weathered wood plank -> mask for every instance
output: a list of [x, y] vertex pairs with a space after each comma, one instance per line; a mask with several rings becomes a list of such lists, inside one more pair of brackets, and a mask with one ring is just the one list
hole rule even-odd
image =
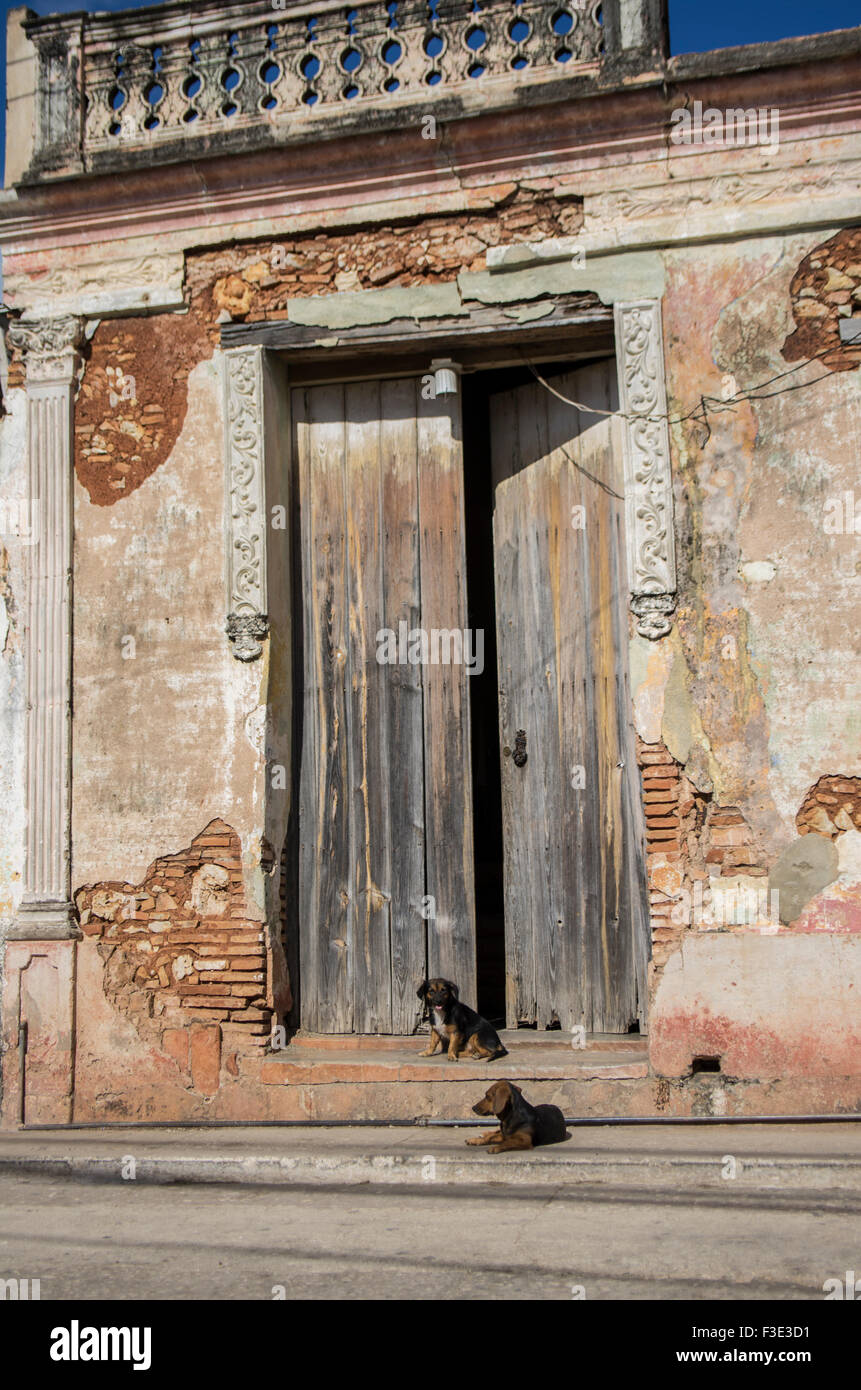
[[[470, 741], [469, 678], [463, 663], [423, 665], [426, 858], [427, 893], [435, 902], [435, 915], [428, 922], [428, 968], [431, 975], [441, 974], [459, 983], [461, 998], [474, 1003], [476, 996], [474, 855]], [[430, 400], [418, 399], [418, 464], [421, 586], [421, 625], [427, 635], [467, 628], [467, 612], [462, 443], [459, 395]]]
[[348, 728], [350, 795], [349, 829], [354, 925], [349, 966], [352, 974], [354, 1031], [374, 1034], [391, 1031], [391, 971], [390, 950], [391, 856], [392, 833], [388, 779], [390, 760], [386, 669], [376, 661], [376, 633], [384, 623], [383, 575], [384, 557], [381, 518], [382, 469], [379, 383], [346, 386], [344, 393], [345, 443], [344, 461], [347, 526], [347, 564], [350, 601], [348, 656]]
[[346, 509], [344, 459], [344, 389], [336, 386], [293, 392], [294, 423], [299, 464], [301, 523], [306, 588], [303, 747], [300, 781], [300, 882], [303, 1025], [315, 1031], [351, 1031], [353, 1024], [353, 1001], [349, 967], [352, 926], [346, 678], [349, 606], [346, 546]]
[[[424, 780], [422, 686], [420, 667], [400, 663], [384, 667], [388, 748], [387, 784], [390, 808], [391, 844], [391, 1030], [396, 1033], [412, 1032], [421, 1013], [415, 992], [426, 968], [426, 927], [420, 910], [425, 891]], [[411, 630], [420, 623], [420, 589], [418, 520], [417, 379], [411, 378], [380, 383], [382, 480], [383, 596], [384, 626], [399, 634], [401, 621]]]
[[496, 589], [503, 840], [505, 845], [504, 880], [506, 975], [506, 1010], [508, 1026], [534, 1021], [538, 1005], [535, 975], [535, 913], [541, 913], [541, 880], [533, 874], [534, 854], [531, 842], [532, 772], [529, 768], [529, 749], [526, 766], [518, 767], [514, 761], [517, 730], [536, 726], [529, 682], [524, 680], [521, 605], [532, 589], [532, 566], [527, 545], [522, 544], [523, 489], [509, 483], [497, 487], [494, 520], [494, 540], [496, 563]]
[[531, 773], [513, 763], [516, 731], [536, 723], [527, 685], [522, 680], [521, 621], [519, 615], [525, 598], [528, 603], [532, 590], [532, 565], [528, 547], [521, 548], [523, 491], [518, 485], [500, 486], [521, 470], [522, 456], [519, 429], [519, 399], [516, 391], [495, 396], [490, 414], [491, 440], [491, 467], [495, 498], [493, 522], [495, 565], [495, 584], [503, 842], [505, 846], [503, 885], [505, 933], [506, 1015], [509, 1026], [535, 1020], [537, 1007], [534, 918], [541, 910], [540, 886], [531, 873], [529, 834], [522, 833], [531, 800]]

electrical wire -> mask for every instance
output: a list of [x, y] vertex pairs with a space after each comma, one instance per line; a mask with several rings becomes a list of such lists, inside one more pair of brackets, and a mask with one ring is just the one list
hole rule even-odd
[[744, 401], [766, 399], [817, 384], [831, 376], [832, 372], [827, 372], [811, 380], [794, 384], [773, 392], [763, 392], [763, 388], [794, 374], [810, 363], [816, 361], [837, 350], [841, 345], [832, 344], [791, 369], [777, 374], [745, 392], [739, 392], [725, 399], [702, 395], [698, 406], [686, 414], [672, 416], [664, 413], [647, 415], [608, 410], [574, 400], [564, 395], [548, 383], [540, 374], [532, 361], [523, 355], [526, 364], [538, 382], [561, 401], [585, 413], [609, 417], [618, 416], [624, 419], [646, 423], [666, 422], [670, 424], [680, 424], [694, 418], [701, 418], [706, 425], [709, 406], [715, 412], [727, 410]]

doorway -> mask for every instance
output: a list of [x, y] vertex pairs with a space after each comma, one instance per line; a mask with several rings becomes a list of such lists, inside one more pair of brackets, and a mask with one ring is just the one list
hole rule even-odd
[[586, 366], [545, 362], [540, 383], [525, 365], [465, 373], [457, 395], [427, 398], [419, 376], [294, 388], [291, 394], [299, 527], [303, 700], [298, 806], [299, 945], [303, 1028], [321, 1032], [410, 1033], [420, 1020], [416, 986], [427, 973], [456, 979], [462, 998], [499, 1025], [627, 1033], [642, 1020], [648, 941], [642, 825], [628, 688], [621, 468], [613, 415], [616, 409], [614, 363], [606, 359]]

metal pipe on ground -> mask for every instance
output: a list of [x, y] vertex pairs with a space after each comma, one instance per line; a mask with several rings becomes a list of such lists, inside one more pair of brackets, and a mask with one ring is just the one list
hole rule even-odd
[[[33, 1123], [19, 1125], [18, 1130], [30, 1132], [69, 1130], [173, 1129], [262, 1128], [376, 1128], [485, 1127], [493, 1121], [487, 1118], [440, 1119], [417, 1117], [413, 1119], [367, 1120], [250, 1120], [113, 1121], [109, 1122], [95, 1121], [41, 1124]], [[702, 1126], [772, 1124], [816, 1124], [861, 1122], [861, 1113], [828, 1114], [732, 1116], [590, 1117], [565, 1118], [565, 1124], [573, 1128], [620, 1126]]]

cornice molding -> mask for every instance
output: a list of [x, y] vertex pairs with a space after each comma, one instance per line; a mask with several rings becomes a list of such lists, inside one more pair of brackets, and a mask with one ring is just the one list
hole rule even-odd
[[[443, 139], [422, 140], [419, 120], [375, 126], [371, 133], [344, 125], [328, 134], [305, 127], [297, 144], [267, 134], [268, 146], [188, 157], [183, 162], [43, 181], [0, 193], [0, 234], [5, 254], [55, 250], [59, 245], [145, 236], [156, 226], [192, 244], [197, 223], [228, 229], [238, 222], [275, 221], [290, 229], [302, 222], [328, 226], [376, 218], [377, 205], [386, 205], [386, 216], [413, 216], [423, 200], [429, 209], [442, 196], [449, 210], [472, 207], [489, 186], [540, 176], [572, 180], [588, 193], [607, 177], [623, 190], [626, 176], [646, 164], [673, 165], [672, 185], [735, 175], [746, 180], [764, 171], [743, 167], [755, 150], [739, 150], [739, 170], [725, 168], [726, 152], [686, 151], [669, 143], [669, 112], [689, 97], [711, 98], [711, 89], [702, 86], [703, 73], [693, 72], [689, 85], [666, 89], [655, 75], [623, 89], [597, 89], [588, 102], [564, 89], [526, 106], [470, 112], [433, 105]], [[818, 63], [799, 87], [797, 72], [772, 71], [764, 88], [754, 72], [740, 72], [732, 103], [739, 105], [780, 105], [781, 162], [767, 172], [778, 179], [823, 160], [809, 142], [827, 138], [829, 158], [836, 164], [857, 158], [861, 121], [856, 58]], [[797, 226], [821, 217], [821, 206], [809, 210], [802, 202], [796, 210]], [[683, 167], [690, 154], [690, 175]], [[776, 223], [787, 221], [783, 209]]]

